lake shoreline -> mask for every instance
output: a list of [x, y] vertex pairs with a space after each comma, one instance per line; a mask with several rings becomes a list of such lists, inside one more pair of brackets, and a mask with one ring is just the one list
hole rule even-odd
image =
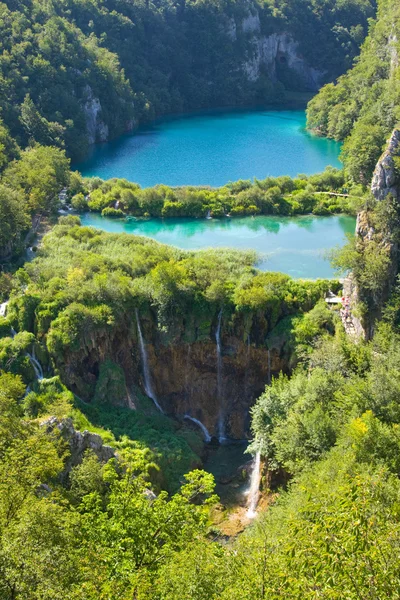
[[298, 279], [337, 279], [330, 263], [328, 255], [335, 247], [345, 244], [346, 234], [354, 232], [356, 218], [346, 215], [318, 216], [314, 215], [278, 216], [262, 216], [213, 219], [182, 217], [132, 219], [128, 220], [108, 218], [95, 213], [85, 213], [80, 216], [82, 225], [96, 228], [105, 232], [142, 236], [184, 251], [199, 251], [211, 248], [220, 251], [230, 247], [241, 251], [253, 251], [257, 259], [255, 266], [262, 271], [281, 272]]
[[178, 187], [186, 185], [220, 187], [229, 181], [287, 175], [294, 177], [300, 172], [310, 174], [322, 171], [328, 165], [340, 168], [338, 157], [341, 145], [337, 142], [316, 136], [306, 130], [305, 112], [301, 110], [291, 110], [280, 107], [256, 109], [240, 108], [232, 109], [209, 109], [199, 112], [172, 114], [144, 123], [133, 132], [127, 133], [115, 140], [93, 146], [86, 159], [71, 166], [86, 176], [107, 179], [115, 177], [138, 183], [145, 188], [160, 184]]

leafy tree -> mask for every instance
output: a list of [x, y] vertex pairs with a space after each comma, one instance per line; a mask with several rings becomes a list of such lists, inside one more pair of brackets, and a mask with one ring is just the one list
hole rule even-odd
[[23, 152], [20, 159], [11, 163], [4, 173], [4, 182], [25, 195], [28, 209], [33, 212], [52, 211], [58, 206], [58, 192], [69, 183], [69, 161], [62, 150], [50, 147], [36, 146]]

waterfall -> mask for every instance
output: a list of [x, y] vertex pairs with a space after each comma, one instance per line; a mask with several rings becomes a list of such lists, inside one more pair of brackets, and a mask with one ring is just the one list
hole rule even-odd
[[145, 391], [147, 396], [152, 399], [155, 405], [160, 412], [163, 413], [163, 411], [160, 405], [157, 400], [156, 395], [153, 389], [151, 381], [150, 372], [148, 361], [148, 358], [145, 346], [141, 329], [140, 321], [137, 309], [135, 310], [136, 315], [138, 334], [140, 351], [142, 362], [143, 371], [144, 385]]
[[5, 317], [6, 315], [8, 303], [8, 301], [7, 301], [0, 304], [0, 317]]
[[218, 438], [221, 443], [226, 439], [225, 434], [224, 416], [224, 411], [222, 389], [222, 370], [223, 366], [222, 355], [221, 336], [222, 314], [222, 307], [218, 316], [218, 323], [216, 331], [217, 360], [217, 399], [219, 403], [218, 431]]
[[261, 472], [260, 468], [261, 464], [261, 456], [259, 451], [257, 451], [253, 463], [253, 467], [250, 480], [250, 486], [248, 494], [248, 506], [247, 515], [249, 518], [253, 518], [257, 515], [256, 510], [259, 498], [259, 490], [261, 478]]
[[185, 378], [185, 388], [184, 390], [188, 407], [189, 409], [190, 407], [190, 403], [191, 391], [192, 387], [190, 379], [190, 365], [191, 347], [189, 343], [188, 347], [186, 359]]
[[32, 353], [31, 355], [28, 351], [26, 354], [28, 357], [34, 370], [36, 378], [39, 381], [43, 380], [43, 371], [39, 361], [37, 359], [35, 355], [35, 351], [33, 347]]
[[[35, 350], [33, 346], [32, 353], [26, 352], [26, 356], [28, 357], [31, 364], [34, 370], [35, 374], [37, 380], [40, 381], [44, 379], [43, 370], [41, 365], [35, 355]], [[8, 301], [0, 304], [0, 316], [5, 318], [7, 310]], [[14, 338], [16, 334], [15, 330], [12, 326], [10, 330], [12, 338]]]
[[188, 415], [185, 415], [184, 418], [189, 420], [195, 423], [202, 430], [204, 437], [204, 441], [208, 443], [211, 442], [211, 437], [207, 429], [203, 423], [197, 419]]

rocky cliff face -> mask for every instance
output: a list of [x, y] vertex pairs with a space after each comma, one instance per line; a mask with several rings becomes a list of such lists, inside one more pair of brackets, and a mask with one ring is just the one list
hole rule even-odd
[[116, 456], [115, 450], [110, 446], [104, 444], [100, 435], [90, 432], [86, 430], [82, 432], [75, 429], [71, 419], [67, 418], [59, 420], [55, 417], [51, 417], [43, 423], [49, 433], [58, 430], [62, 438], [68, 445], [70, 453], [66, 461], [64, 470], [61, 478], [66, 479], [72, 468], [78, 465], [82, 462], [86, 451], [90, 450], [96, 454], [101, 463], [105, 463]]
[[376, 200], [380, 201], [386, 198], [389, 193], [396, 199], [400, 197], [400, 183], [396, 166], [396, 157], [400, 156], [400, 130], [395, 128], [388, 142], [387, 147], [377, 164], [373, 176], [371, 186], [371, 190]]
[[261, 75], [266, 73], [273, 82], [277, 82], [279, 67], [283, 66], [289, 69], [300, 78], [305, 88], [311, 91], [316, 91], [321, 87], [324, 73], [314, 68], [300, 55], [298, 43], [287, 32], [277, 32], [266, 36], [262, 31], [259, 12], [250, 12], [238, 23], [232, 18], [227, 22], [226, 30], [231, 40], [237, 41], [241, 35], [245, 37], [248, 43], [248, 47], [242, 67], [249, 81], [254, 82], [258, 80]]
[[[93, 91], [89, 85], [85, 86], [84, 93], [83, 109], [85, 118], [88, 142], [91, 144], [99, 143], [108, 141], [112, 133], [109, 126], [105, 121], [102, 106], [99, 98], [94, 95]], [[136, 121], [132, 118], [130, 118], [125, 122], [124, 131], [131, 131], [136, 125]], [[126, 106], [126, 105], [121, 97], [120, 100], [121, 104]], [[130, 114], [132, 111], [133, 104], [130, 104]], [[123, 134], [123, 131], [118, 132]]]
[[[396, 280], [400, 265], [398, 244], [393, 238], [391, 231], [376, 231], [372, 222], [370, 212], [363, 210], [357, 216], [355, 235], [363, 252], [370, 242], [378, 242], [390, 258], [390, 264], [385, 277], [385, 281], [376, 294], [366, 293], [357, 283], [352, 275], [345, 280], [344, 289], [344, 294], [351, 299], [351, 305], [355, 306], [361, 301], [366, 302], [369, 306], [368, 314], [358, 318], [353, 312], [345, 321], [346, 332], [359, 338], [369, 339], [373, 336], [375, 320], [379, 317], [384, 302], [388, 299], [392, 287]], [[400, 200], [400, 181], [397, 162], [400, 156], [400, 130], [395, 129], [388, 141], [386, 149], [376, 165], [371, 184], [371, 192], [377, 202], [383, 202], [389, 195], [396, 201]]]
[[[250, 321], [244, 319], [232, 324], [227, 322], [230, 316], [222, 317], [219, 355], [216, 340], [218, 321], [216, 314], [209, 323], [172, 323], [168, 336], [159, 329], [155, 315], [148, 312], [139, 316], [152, 388], [160, 405], [165, 413], [182, 419], [187, 415], [199, 420], [205, 425], [211, 435], [218, 436], [222, 419], [224, 431], [227, 436], [239, 439], [249, 434], [249, 409], [271, 379], [281, 371], [289, 372], [289, 352], [285, 345], [285, 340], [275, 340], [274, 347], [268, 350], [265, 341], [268, 332], [266, 324], [259, 318], [255, 317]], [[64, 383], [79, 396], [88, 400], [98, 384], [100, 365], [109, 359], [123, 372], [125, 380], [122, 395], [108, 393], [107, 402], [134, 407], [136, 403], [135, 392], [146, 390], [145, 372], [136, 322], [134, 316], [131, 324], [122, 330], [114, 329], [111, 335], [102, 334], [86, 342], [79, 352], [68, 352], [57, 365]]]
[[102, 119], [102, 109], [100, 101], [96, 96], [95, 98], [90, 87], [86, 86], [85, 90], [86, 100], [84, 104], [84, 110], [87, 133], [89, 144], [93, 144], [97, 142], [103, 142], [107, 141], [109, 134], [109, 129], [107, 124]]

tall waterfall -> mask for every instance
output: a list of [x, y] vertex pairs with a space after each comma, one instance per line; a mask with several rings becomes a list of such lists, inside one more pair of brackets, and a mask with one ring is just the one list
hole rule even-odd
[[185, 415], [184, 418], [189, 420], [195, 423], [202, 430], [204, 437], [204, 441], [208, 443], [211, 442], [211, 437], [207, 429], [203, 423], [197, 419], [189, 415]]
[[257, 515], [256, 510], [259, 498], [259, 490], [261, 478], [261, 456], [259, 451], [256, 452], [253, 463], [253, 467], [251, 475], [247, 506], [248, 506], [247, 515], [249, 518], [253, 518]]
[[225, 434], [225, 425], [224, 420], [225, 420], [223, 396], [222, 391], [222, 372], [223, 366], [222, 355], [221, 336], [222, 314], [222, 307], [218, 316], [218, 322], [216, 332], [217, 361], [217, 398], [219, 405], [218, 428], [218, 438], [221, 443], [226, 439]]
[[33, 347], [32, 353], [31, 355], [28, 351], [26, 354], [28, 357], [34, 370], [36, 377], [37, 380], [39, 381], [43, 380], [43, 371], [42, 367], [40, 363], [37, 359], [35, 355], [35, 351]]
[[163, 411], [159, 403], [158, 403], [156, 395], [153, 389], [151, 379], [149, 366], [147, 352], [145, 346], [141, 329], [140, 321], [137, 309], [135, 310], [136, 315], [138, 334], [140, 351], [142, 362], [143, 371], [144, 385], [145, 391], [147, 396], [152, 399], [155, 405], [159, 411], [163, 413]]

